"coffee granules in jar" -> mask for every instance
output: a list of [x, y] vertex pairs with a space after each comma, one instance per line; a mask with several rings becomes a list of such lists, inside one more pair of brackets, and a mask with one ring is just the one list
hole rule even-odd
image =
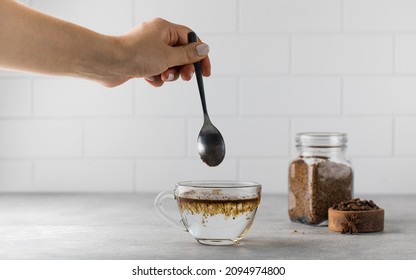
[[353, 195], [353, 172], [352, 167], [345, 154], [347, 138], [346, 133], [312, 133], [300, 133], [296, 135], [297, 148], [299, 153], [297, 158], [292, 161], [289, 168], [289, 186], [288, 211], [291, 221], [312, 225], [319, 225], [328, 220], [328, 208], [343, 201], [350, 200]]

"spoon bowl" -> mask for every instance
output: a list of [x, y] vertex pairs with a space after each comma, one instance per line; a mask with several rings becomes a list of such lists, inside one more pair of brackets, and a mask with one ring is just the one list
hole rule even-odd
[[223, 160], [225, 156], [225, 144], [222, 136], [220, 132], [210, 121], [208, 116], [208, 118], [204, 120], [204, 124], [201, 129], [197, 141], [198, 145], [198, 151], [202, 160], [209, 166], [216, 166], [220, 164]]
[[[225, 143], [223, 138], [219, 130], [211, 123], [207, 110], [206, 106], [205, 93], [203, 83], [201, 66], [199, 61], [194, 63], [196, 77], [202, 105], [204, 116], [204, 122], [199, 134], [197, 142], [198, 150], [201, 160], [210, 166], [218, 166], [223, 160], [225, 156]], [[189, 43], [197, 42], [197, 35], [193, 32], [188, 33], [188, 39]]]

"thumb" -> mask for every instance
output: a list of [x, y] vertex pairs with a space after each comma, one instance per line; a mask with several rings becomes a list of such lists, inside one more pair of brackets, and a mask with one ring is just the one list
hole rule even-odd
[[170, 67], [191, 64], [197, 61], [199, 61], [206, 57], [209, 52], [209, 45], [199, 42], [197, 43], [190, 43], [190, 44], [173, 47], [170, 56], [169, 60]]

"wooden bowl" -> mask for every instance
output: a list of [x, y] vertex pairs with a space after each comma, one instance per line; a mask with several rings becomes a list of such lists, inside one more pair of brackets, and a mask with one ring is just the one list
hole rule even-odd
[[373, 232], [383, 231], [384, 227], [384, 209], [380, 208], [376, 210], [348, 211], [334, 210], [333, 208], [329, 208], [328, 213], [328, 226], [329, 230], [345, 233], [349, 233], [354, 234], [358, 233]]

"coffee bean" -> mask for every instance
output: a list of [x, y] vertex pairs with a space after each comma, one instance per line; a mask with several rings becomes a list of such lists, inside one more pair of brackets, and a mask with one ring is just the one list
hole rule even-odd
[[332, 208], [336, 210], [346, 211], [359, 210], [361, 211], [376, 210], [380, 208], [371, 200], [362, 200], [358, 198], [355, 198], [347, 201], [343, 201], [333, 206]]

